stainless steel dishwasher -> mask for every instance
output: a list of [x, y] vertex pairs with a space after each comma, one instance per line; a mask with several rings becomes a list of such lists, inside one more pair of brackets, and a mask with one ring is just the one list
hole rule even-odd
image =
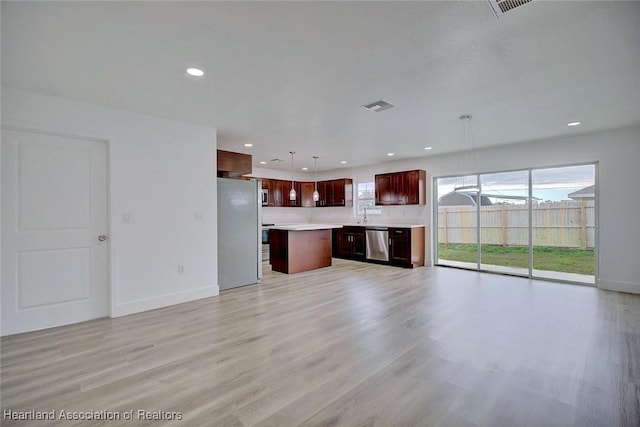
[[366, 258], [369, 260], [382, 261], [389, 262], [389, 233], [387, 228], [377, 227], [366, 227]]

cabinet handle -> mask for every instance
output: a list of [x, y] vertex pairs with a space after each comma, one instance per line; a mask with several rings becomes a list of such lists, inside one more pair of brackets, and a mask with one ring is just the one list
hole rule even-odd
[[393, 239], [389, 238], [389, 246], [393, 245], [392, 244], [392, 240]]

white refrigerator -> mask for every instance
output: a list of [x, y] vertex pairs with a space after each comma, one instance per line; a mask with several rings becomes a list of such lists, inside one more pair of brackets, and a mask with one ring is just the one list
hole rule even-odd
[[261, 230], [262, 205], [261, 200], [261, 181], [223, 178], [217, 178], [218, 248], [218, 283], [221, 291], [227, 289], [260, 283], [262, 277]]

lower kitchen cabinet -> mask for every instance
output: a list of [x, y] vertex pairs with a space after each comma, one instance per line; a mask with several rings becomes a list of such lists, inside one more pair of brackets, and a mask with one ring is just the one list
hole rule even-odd
[[389, 228], [389, 261], [390, 265], [410, 268], [415, 267], [424, 266], [425, 248], [425, 244], [424, 227], [415, 227], [411, 228]]
[[343, 228], [335, 230], [334, 239], [334, 256], [338, 258], [357, 260], [365, 260], [365, 227], [343, 227]]
[[[391, 227], [387, 229], [389, 234], [388, 247], [389, 259], [388, 264], [394, 266], [409, 268], [424, 266], [425, 250], [425, 227]], [[334, 230], [333, 237], [333, 257], [362, 261], [367, 261], [366, 256], [366, 226], [344, 226], [343, 228]], [[377, 260], [368, 262], [382, 263], [386, 264]]]

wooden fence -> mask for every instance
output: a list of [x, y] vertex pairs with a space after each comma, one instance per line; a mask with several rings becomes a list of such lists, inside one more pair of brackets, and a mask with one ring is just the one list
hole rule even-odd
[[[588, 201], [566, 201], [534, 204], [532, 208], [533, 246], [560, 247], [568, 247], [590, 249], [595, 247], [595, 213], [594, 200]], [[481, 243], [486, 244], [524, 246], [528, 245], [529, 205], [521, 205], [499, 204], [501, 205], [482, 206], [480, 212]], [[446, 206], [438, 208], [438, 229], [439, 243], [477, 243], [477, 212], [475, 206]]]

